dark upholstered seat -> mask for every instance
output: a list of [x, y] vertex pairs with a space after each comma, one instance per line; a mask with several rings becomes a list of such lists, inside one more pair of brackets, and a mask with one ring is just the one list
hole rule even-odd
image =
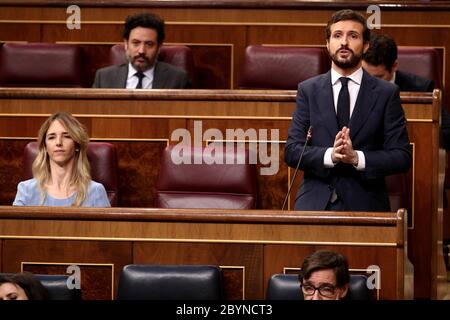
[[442, 88], [442, 67], [438, 52], [434, 48], [424, 47], [403, 47], [399, 46], [398, 51], [399, 70], [400, 70], [430, 79], [434, 80], [435, 88]]
[[204, 161], [199, 164], [194, 164], [194, 158], [201, 161], [204, 148], [190, 148], [191, 154], [187, 156], [192, 164], [175, 164], [171, 157], [172, 149], [175, 156], [179, 153], [172, 147], [168, 147], [164, 151], [161, 158], [161, 165], [157, 182], [155, 206], [161, 208], [211, 208], [234, 209], [254, 209], [256, 205], [257, 181], [255, 164], [249, 164], [249, 151], [226, 154], [225, 148], [218, 150], [216, 156], [222, 158], [225, 154], [226, 158], [222, 164], [206, 164], [213, 159], [209, 153], [204, 153]]
[[291, 90], [296, 90], [299, 82], [325, 72], [329, 69], [330, 65], [329, 59], [323, 48], [303, 47], [266, 46], [256, 45], [251, 45], [246, 48], [244, 62], [239, 83], [239, 88], [244, 89], [268, 89]]
[[217, 266], [201, 265], [135, 265], [126, 265], [121, 272], [119, 280], [119, 285], [117, 299], [122, 300], [218, 300], [223, 299], [223, 291], [221, 270]]
[[[183, 69], [188, 73], [191, 80], [194, 85], [195, 83], [195, 66], [192, 51], [189, 47], [181, 45], [163, 45], [160, 49], [158, 60], [179, 67]], [[127, 60], [124, 47], [124, 44], [117, 44], [112, 46], [110, 50], [110, 64], [116, 65], [120, 64], [127, 63]]]
[[[303, 300], [303, 294], [300, 287], [299, 279], [297, 274], [274, 274], [269, 280], [266, 296], [266, 300]], [[371, 293], [367, 286], [367, 277], [363, 275], [350, 275], [349, 289], [345, 298], [347, 300], [371, 300]]]
[[27, 43], [23, 44], [11, 43], [7, 43], [0, 47], [0, 86], [7, 87], [82, 87], [82, 49], [75, 45], [43, 43]]
[[66, 275], [35, 275], [40, 281], [43, 285], [48, 291], [50, 300], [81, 300], [81, 293], [79, 289], [69, 289], [67, 282], [70, 276]]
[[[116, 150], [115, 146], [113, 144], [102, 142], [89, 142], [87, 150], [88, 159], [91, 167], [91, 176], [93, 180], [103, 184], [106, 190], [111, 206], [117, 206], [119, 193], [118, 186], [118, 164]], [[37, 155], [38, 150], [37, 147], [37, 142], [30, 142], [25, 146], [23, 160], [23, 171], [22, 178], [24, 181], [33, 177], [32, 170], [32, 164]]]

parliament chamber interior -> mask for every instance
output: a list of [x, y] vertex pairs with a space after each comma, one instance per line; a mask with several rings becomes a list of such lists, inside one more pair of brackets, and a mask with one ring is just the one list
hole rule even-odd
[[[416, 299], [450, 300], [450, 175], [441, 130], [441, 109], [450, 110], [450, 91], [445, 87], [450, 81], [450, 1], [372, 1], [380, 9], [381, 28], [371, 31], [391, 34], [398, 44], [399, 69], [433, 80], [436, 88], [431, 92], [399, 92], [411, 145], [412, 165], [408, 172], [390, 176], [386, 179], [392, 212], [294, 211], [295, 196], [304, 174], [299, 171], [287, 201], [287, 210], [281, 209], [294, 172], [284, 161], [284, 150], [295, 107], [298, 83], [329, 70], [331, 62], [326, 49], [324, 30], [331, 13], [348, 7], [370, 17], [367, 3], [356, 1], [218, 1], [153, 1], [135, 0], [131, 6], [124, 0], [79, 0], [80, 26], [72, 28], [67, 27], [77, 9], [69, 11], [67, 1], [25, 0], [0, 0], [0, 273], [32, 272], [56, 291], [49, 294], [57, 299], [109, 300], [122, 299], [198, 299], [255, 300], [298, 299], [296, 289], [289, 295], [279, 288], [297, 286], [302, 259], [319, 249], [334, 250], [348, 257], [352, 298], [387, 300]], [[93, 179], [104, 185], [112, 208], [54, 207], [28, 207], [12, 206], [19, 182], [33, 177], [31, 167], [37, 153], [36, 136], [41, 125], [49, 115], [62, 110], [69, 112], [87, 128], [90, 139], [87, 151]], [[92, 88], [97, 68], [126, 63], [122, 34], [124, 18], [137, 12], [152, 12], [165, 19], [166, 37], [158, 59], [186, 70], [192, 81], [192, 89], [157, 89], [141, 90]], [[233, 164], [174, 165], [170, 153], [180, 140], [173, 133], [182, 129], [192, 140], [199, 139], [200, 158], [207, 147], [219, 143], [218, 152]], [[67, 291], [65, 287], [69, 268], [75, 265], [81, 270], [81, 291]], [[380, 276], [380, 285], [368, 291], [361, 283], [375, 272]], [[240, 156], [221, 146], [230, 145], [246, 149], [243, 165], [237, 160]], [[227, 135], [229, 129], [246, 133], [243, 140]], [[183, 277], [186, 290], [181, 290], [171, 274]], [[249, 148], [256, 152], [258, 162], [250, 162]], [[213, 139], [203, 134], [215, 129]], [[272, 163], [261, 161], [264, 154]], [[153, 288], [166, 287], [160, 292]]]

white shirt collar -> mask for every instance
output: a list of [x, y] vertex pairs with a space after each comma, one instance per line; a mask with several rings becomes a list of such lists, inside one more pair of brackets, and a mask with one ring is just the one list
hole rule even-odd
[[393, 75], [392, 79], [390, 81], [391, 83], [396, 84], [395, 82], [396, 78], [396, 72], [394, 72]]
[[[135, 69], [131, 63], [129, 63], [128, 66], [128, 74], [127, 78], [128, 80], [134, 77], [135, 77], [135, 75], [138, 71]], [[149, 69], [144, 72], [143, 72], [145, 76], [151, 79], [153, 79], [153, 77], [155, 65], [153, 65], [153, 67]]]
[[[359, 67], [355, 72], [348, 76], [345, 77], [349, 78], [354, 82], [359, 85], [361, 85], [363, 73], [362, 67]], [[332, 85], [335, 85], [340, 78], [345, 76], [340, 74], [335, 70], [332, 67], [331, 70], [331, 81]]]

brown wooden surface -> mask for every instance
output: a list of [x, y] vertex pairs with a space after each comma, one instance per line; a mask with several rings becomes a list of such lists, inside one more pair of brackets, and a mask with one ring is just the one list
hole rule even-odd
[[[32, 270], [46, 273], [61, 272], [61, 265], [78, 264], [90, 275], [96, 274], [103, 283], [110, 275], [110, 263], [114, 266], [114, 287], [116, 292], [118, 274], [123, 265], [130, 263], [159, 264], [210, 264], [220, 266], [223, 270], [227, 299], [263, 299], [271, 273], [284, 273], [284, 267], [298, 267], [305, 253], [321, 248], [331, 248], [343, 252], [349, 257], [350, 267], [366, 274], [365, 269], [370, 265], [380, 266], [384, 280], [379, 295], [380, 299], [400, 299], [407, 296], [405, 279], [409, 276], [404, 270], [405, 257], [404, 244], [405, 212], [401, 210], [397, 213], [339, 212], [299, 212], [227, 210], [182, 210], [117, 208], [102, 209], [94, 208], [15, 207], [0, 206], [0, 241], [3, 241], [2, 272], [17, 272], [21, 270]], [[106, 297], [104, 290], [100, 292], [96, 284], [84, 281], [84, 298]]]
[[[133, 90], [55, 89], [22, 89], [0, 88], [0, 169], [0, 181], [5, 182], [0, 194], [0, 204], [8, 205], [12, 203], [21, 174], [21, 151], [25, 141], [34, 139], [40, 125], [49, 114], [62, 109], [71, 112], [85, 124], [93, 140], [108, 141], [117, 144], [119, 152], [119, 171], [125, 175], [120, 178], [120, 206], [147, 207], [153, 204], [153, 189], [159, 165], [158, 157], [164, 145], [179, 143], [170, 139], [174, 129], [187, 128], [193, 134], [194, 121], [201, 120], [203, 132], [209, 128], [227, 129], [279, 129], [279, 161], [280, 169], [275, 176], [258, 176], [259, 192], [258, 209], [280, 209], [292, 174], [283, 161], [283, 149], [295, 104], [295, 91], [187, 90], [146, 90], [137, 92]], [[416, 269], [415, 294], [417, 298], [439, 297], [438, 279], [445, 274], [442, 253], [442, 205], [444, 162], [444, 153], [439, 147], [440, 90], [433, 93], [402, 93], [401, 97], [408, 123], [408, 133], [413, 146], [414, 165], [412, 171], [412, 211], [408, 213], [409, 219], [408, 239], [410, 244], [408, 254]], [[297, 191], [298, 181], [291, 194], [291, 200]]]

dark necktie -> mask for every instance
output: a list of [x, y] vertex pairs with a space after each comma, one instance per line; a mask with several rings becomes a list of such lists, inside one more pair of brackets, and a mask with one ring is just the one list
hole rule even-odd
[[142, 86], [142, 81], [145, 76], [144, 73], [140, 72], [136, 72], [135, 76], [138, 77], [139, 81], [138, 79], [138, 85], [137, 83], [136, 89], [140, 89], [144, 88]]
[[339, 126], [339, 130], [343, 128], [341, 127], [348, 126], [350, 115], [350, 100], [348, 88], [348, 84], [349, 78], [343, 77], [342, 77], [338, 80], [340, 80], [342, 85], [341, 89], [339, 93], [337, 105], [337, 117]]

